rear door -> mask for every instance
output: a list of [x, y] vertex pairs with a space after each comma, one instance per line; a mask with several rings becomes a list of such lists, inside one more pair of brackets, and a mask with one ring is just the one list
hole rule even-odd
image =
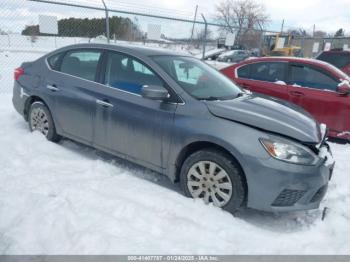
[[340, 81], [329, 72], [317, 67], [309, 65], [296, 63], [291, 63], [289, 71], [288, 90], [290, 97], [289, 101], [302, 107], [316, 118], [321, 123], [325, 123], [334, 132], [340, 132], [345, 130], [348, 116], [349, 118], [350, 108], [349, 97], [341, 95], [337, 93], [337, 88]]
[[90, 144], [92, 140], [93, 132], [93, 120], [95, 112], [95, 102], [96, 88], [99, 84], [96, 82], [96, 78], [102, 52], [95, 49], [76, 49], [65, 52], [63, 55], [59, 64], [54, 70], [49, 70], [45, 80], [45, 90], [54, 102], [53, 114], [57, 125], [59, 126], [65, 136], [71, 137], [80, 141]]
[[237, 70], [237, 78], [235, 79], [236, 83], [242, 87], [251, 91], [282, 99], [287, 100], [289, 99], [287, 90], [286, 79], [286, 75], [288, 68], [288, 62], [258, 62], [256, 63], [249, 64], [241, 66]]

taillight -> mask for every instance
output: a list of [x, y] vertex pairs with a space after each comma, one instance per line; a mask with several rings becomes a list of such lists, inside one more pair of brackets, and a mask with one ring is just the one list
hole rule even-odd
[[21, 68], [16, 68], [14, 72], [14, 79], [17, 81], [18, 80], [20, 76], [24, 74], [24, 70]]

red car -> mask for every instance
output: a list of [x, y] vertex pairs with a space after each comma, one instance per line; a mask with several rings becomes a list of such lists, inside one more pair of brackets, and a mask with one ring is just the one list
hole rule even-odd
[[329, 63], [337, 67], [347, 74], [350, 75], [350, 51], [345, 51], [339, 50], [341, 51], [336, 50], [332, 50], [330, 51], [325, 51], [319, 54], [316, 58], [316, 59], [324, 61]]
[[245, 89], [289, 101], [302, 107], [312, 115], [321, 123], [325, 123], [329, 129], [329, 136], [331, 137], [350, 140], [350, 77], [334, 66], [328, 63], [319, 60], [289, 57], [266, 57], [249, 59], [241, 63], [235, 64], [220, 70], [224, 74]]

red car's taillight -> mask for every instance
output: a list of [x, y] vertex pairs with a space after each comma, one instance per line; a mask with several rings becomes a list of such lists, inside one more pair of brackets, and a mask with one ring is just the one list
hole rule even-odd
[[14, 72], [14, 78], [16, 82], [18, 80], [20, 76], [24, 74], [24, 70], [21, 68], [16, 68]]

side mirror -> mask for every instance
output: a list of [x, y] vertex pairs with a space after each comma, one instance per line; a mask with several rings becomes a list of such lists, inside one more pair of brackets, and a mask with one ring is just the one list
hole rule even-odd
[[348, 81], [344, 81], [340, 83], [337, 88], [337, 92], [342, 95], [346, 95], [345, 96], [350, 94], [350, 83]]
[[143, 85], [141, 89], [141, 96], [148, 99], [155, 100], [160, 100], [162, 101], [170, 97], [170, 95], [168, 91], [163, 87], [155, 85]]

